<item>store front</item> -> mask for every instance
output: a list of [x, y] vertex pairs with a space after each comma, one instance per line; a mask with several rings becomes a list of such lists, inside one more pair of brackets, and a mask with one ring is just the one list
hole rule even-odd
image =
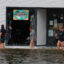
[[58, 27], [61, 26], [63, 26], [64, 28], [64, 9], [62, 8], [46, 8], [42, 9], [37, 9], [37, 45], [43, 46], [41, 45], [48, 46], [56, 46], [57, 45], [58, 37], [59, 36], [55, 36], [55, 32], [58, 33], [59, 31]]
[[[64, 9], [63, 8], [59, 9], [61, 8], [23, 8], [19, 7], [21, 8], [15, 7], [7, 7], [7, 11], [6, 14], [7, 12], [6, 16], [7, 16], [6, 20], [7, 26], [6, 24], [7, 30], [9, 25], [12, 27], [11, 34], [10, 32], [11, 36], [12, 37], [8, 38], [6, 45], [7, 46], [13, 46], [11, 45], [16, 46], [20, 46], [18, 45], [24, 46], [28, 46], [30, 44], [30, 40], [27, 40], [28, 35], [30, 38], [30, 33], [29, 28], [31, 25], [34, 29], [35, 35], [34, 33], [35, 46], [56, 46], [58, 38], [56, 37], [55, 36], [54, 32], [58, 32], [58, 28], [61, 24], [62, 25], [64, 26]], [[15, 17], [14, 19], [14, 15], [16, 12], [16, 15], [21, 15], [18, 17], [22, 16], [22, 14], [18, 12], [22, 12], [25, 13], [27, 10], [27, 15], [28, 13], [27, 18], [26, 20], [24, 16], [24, 18], [19, 18]]]
[[[35, 43], [36, 46], [36, 21], [35, 23], [36, 17], [36, 9], [35, 8], [31, 9], [33, 8], [23, 8], [19, 7], [21, 8], [15, 7], [7, 7], [6, 11], [7, 9], [6, 16], [7, 16], [6, 21], [7, 25], [6, 23], [6, 27], [9, 33], [6, 43], [6, 46], [29, 46], [30, 42], [30, 30], [29, 29], [31, 25], [34, 29], [34, 32], [35, 36], [34, 34], [35, 38], [34, 37], [35, 41], [34, 39]], [[11, 29], [9, 27], [10, 25]], [[29, 36], [29, 40], [28, 38]]]

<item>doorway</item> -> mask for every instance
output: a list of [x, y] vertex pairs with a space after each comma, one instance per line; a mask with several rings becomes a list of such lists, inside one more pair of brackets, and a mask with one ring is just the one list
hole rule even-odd
[[[7, 20], [7, 25], [6, 26], [9, 33], [9, 36], [8, 36], [6, 45], [11, 46], [26, 46], [24, 45], [28, 46], [30, 43], [30, 38], [28, 41], [27, 38], [31, 36], [30, 35], [29, 27], [32, 26], [33, 26], [35, 30], [35, 33], [36, 33], [36, 27], [35, 23], [37, 22], [35, 22], [36, 18], [36, 14], [35, 16], [36, 12], [36, 9], [32, 8], [33, 9], [29, 8], [25, 8], [11, 7], [7, 7], [6, 11], [7, 10], [6, 14], [7, 12], [6, 16], [7, 14], [6, 22]], [[11, 26], [11, 30], [9, 30], [9, 26]], [[36, 35], [36, 34], [35, 34], [35, 35]]]

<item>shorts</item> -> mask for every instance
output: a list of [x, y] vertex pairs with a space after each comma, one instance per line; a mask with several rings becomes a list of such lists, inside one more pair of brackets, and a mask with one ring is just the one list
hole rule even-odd
[[4, 44], [5, 38], [6, 37], [1, 37], [2, 44], [3, 42]]
[[57, 39], [60, 40], [62, 42], [64, 42], [64, 39]]

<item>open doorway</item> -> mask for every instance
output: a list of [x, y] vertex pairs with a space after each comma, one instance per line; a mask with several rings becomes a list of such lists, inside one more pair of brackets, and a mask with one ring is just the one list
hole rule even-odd
[[[9, 33], [8, 37], [9, 36], [7, 39], [7, 41], [6, 45], [9, 45], [7, 46], [11, 45], [16, 46], [14, 45], [19, 46], [23, 46], [31, 44], [30, 43], [30, 38], [28, 41], [27, 38], [29, 35], [30, 37], [30, 33], [29, 28], [31, 24], [34, 28], [35, 29], [35, 33], [36, 33], [36, 23], [35, 25], [36, 21], [35, 23], [36, 17], [35, 13], [36, 15], [36, 9], [31, 8], [33, 9], [29, 8], [23, 8], [11, 7], [7, 7], [7, 18], [6, 19], [7, 23], [6, 27], [7, 25], [7, 29]], [[11, 30], [9, 30], [9, 26], [11, 26]], [[35, 34], [35, 35], [36, 35], [37, 34]]]

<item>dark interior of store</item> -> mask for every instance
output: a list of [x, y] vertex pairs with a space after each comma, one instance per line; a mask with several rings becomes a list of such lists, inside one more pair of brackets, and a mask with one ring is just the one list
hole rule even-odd
[[[26, 38], [30, 36], [29, 26], [30, 28], [30, 19], [31, 15], [35, 13], [35, 10], [33, 9], [28, 9], [22, 8], [24, 9], [20, 8], [7, 8], [7, 15], [6, 13], [7, 17], [6, 19], [7, 23], [7, 28], [8, 30], [8, 25], [11, 25], [12, 28], [11, 33], [11, 37], [12, 38], [8, 39], [7, 45], [17, 45], [18, 46], [23, 45], [21, 46], [25, 45], [29, 45], [30, 41], [29, 43], [30, 40], [26, 40], [28, 39]], [[14, 9], [19, 10], [29, 10], [29, 13], [28, 20], [13, 20], [13, 11]]]

